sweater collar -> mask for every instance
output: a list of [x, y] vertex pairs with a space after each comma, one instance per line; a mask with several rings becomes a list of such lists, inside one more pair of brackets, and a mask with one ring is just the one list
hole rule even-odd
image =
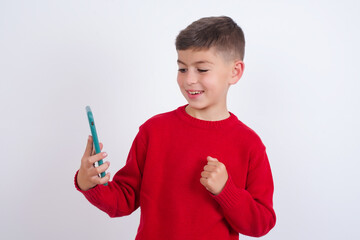
[[227, 118], [222, 120], [216, 121], [211, 121], [201, 120], [194, 117], [193, 117], [187, 113], [185, 109], [188, 104], [181, 106], [176, 110], [177, 115], [184, 121], [194, 126], [202, 128], [226, 128], [231, 126], [236, 123], [238, 119], [233, 113], [229, 112], [230, 116]]

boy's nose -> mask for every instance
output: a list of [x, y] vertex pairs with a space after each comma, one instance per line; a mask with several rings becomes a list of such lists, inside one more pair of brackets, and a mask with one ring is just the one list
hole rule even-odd
[[193, 74], [189, 74], [191, 73], [187, 74], [186, 79], [186, 83], [189, 85], [197, 83], [197, 79], [195, 75]]

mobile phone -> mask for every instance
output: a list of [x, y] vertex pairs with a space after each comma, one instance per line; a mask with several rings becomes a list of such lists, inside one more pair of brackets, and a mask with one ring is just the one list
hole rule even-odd
[[[101, 151], [98, 138], [96, 129], [94, 119], [93, 114], [91, 110], [90, 106], [86, 106], [86, 110], [89, 123], [94, 145], [96, 154], [100, 153]], [[105, 177], [106, 174], [105, 171], [100, 174], [101, 178], [104, 177]], [[98, 161], [98, 164], [99, 166], [103, 164], [103, 160], [102, 159]], [[103, 184], [106, 186], [107, 184], [108, 183]]]

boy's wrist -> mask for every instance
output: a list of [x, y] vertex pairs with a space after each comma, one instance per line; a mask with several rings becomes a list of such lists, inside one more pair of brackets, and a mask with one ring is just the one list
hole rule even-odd
[[82, 191], [86, 191], [92, 188], [90, 187], [88, 187], [84, 184], [83, 183], [81, 176], [81, 169], [79, 169], [76, 173], [75, 178], [75, 182], [74, 180], [75, 185], [78, 190], [84, 192]]
[[221, 192], [217, 195], [213, 195], [213, 198], [224, 208], [230, 208], [235, 205], [239, 203], [239, 199], [240, 200], [244, 190], [237, 187], [233, 181], [230, 175], [228, 175], [228, 179], [224, 187]]

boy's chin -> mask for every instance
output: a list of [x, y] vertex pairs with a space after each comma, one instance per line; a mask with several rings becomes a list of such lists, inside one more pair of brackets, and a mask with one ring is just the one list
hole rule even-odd
[[192, 103], [188, 101], [188, 105], [187, 108], [186, 106], [187, 110], [194, 111], [200, 111], [205, 109], [207, 107], [203, 105], [205, 104], [196, 103]]

